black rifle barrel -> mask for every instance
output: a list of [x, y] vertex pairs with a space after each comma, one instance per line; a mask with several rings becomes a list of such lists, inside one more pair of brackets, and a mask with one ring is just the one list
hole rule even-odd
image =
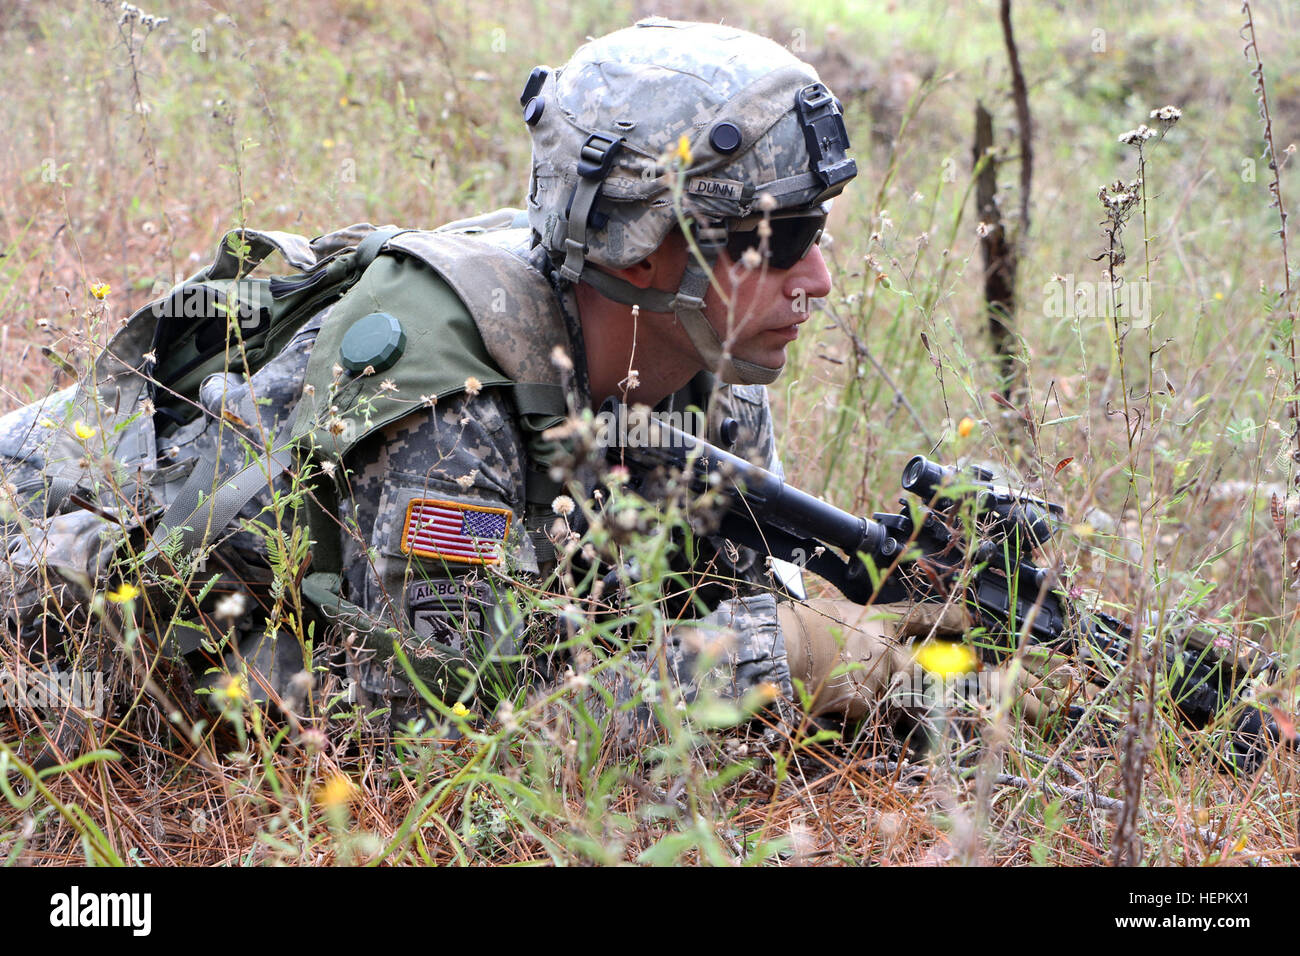
[[[802, 538], [812, 538], [845, 551], [850, 556], [863, 552], [879, 562], [892, 562], [899, 551], [899, 545], [884, 526], [868, 518], [850, 514], [784, 482], [781, 477], [682, 430], [661, 418], [636, 410], [629, 415], [625, 407], [607, 399], [600, 414], [614, 434], [603, 435], [611, 461], [627, 460], [643, 471], [661, 466], [683, 470], [692, 469], [698, 486], [726, 492], [757, 521]], [[715, 486], [719, 479], [725, 487]]]

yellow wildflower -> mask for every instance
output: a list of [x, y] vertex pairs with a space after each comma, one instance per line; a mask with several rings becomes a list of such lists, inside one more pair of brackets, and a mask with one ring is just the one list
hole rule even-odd
[[351, 802], [355, 796], [355, 787], [344, 775], [335, 773], [317, 790], [317, 800], [320, 805], [330, 808], [340, 806]]
[[220, 692], [231, 702], [238, 702], [248, 699], [249, 695], [246, 680], [243, 675], [234, 675], [225, 680]]
[[111, 286], [107, 283], [97, 283], [90, 286], [89, 290], [93, 297], [98, 300], [103, 300], [111, 294]]
[[122, 604], [135, 599], [141, 594], [140, 589], [134, 585], [128, 582], [122, 582], [116, 590], [108, 591], [106, 596], [109, 601], [116, 604]]
[[969, 417], [963, 417], [957, 426], [958, 434], [963, 438], [968, 437], [974, 429], [976, 423]]
[[463, 718], [472, 716], [471, 712], [462, 701], [458, 701], [452, 706], [451, 711], [456, 717]]
[[89, 425], [83, 421], [77, 420], [73, 426], [73, 430], [79, 440], [86, 441], [93, 437], [98, 430], [94, 427]]
[[927, 672], [946, 677], [976, 671], [977, 662], [974, 652], [965, 644], [942, 640], [935, 640], [924, 643], [915, 653], [914, 658]]
[[674, 155], [677, 158], [681, 160], [683, 166], [690, 166], [693, 159], [693, 155], [690, 146], [688, 137], [684, 134], [680, 136]]

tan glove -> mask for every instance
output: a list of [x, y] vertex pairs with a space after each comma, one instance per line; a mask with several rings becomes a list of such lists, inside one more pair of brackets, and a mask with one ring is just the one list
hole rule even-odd
[[866, 608], [844, 600], [818, 599], [805, 603], [779, 605], [778, 617], [793, 679], [802, 683], [806, 693], [812, 696], [810, 715], [836, 714], [855, 719], [863, 717], [882, 699], [894, 676], [910, 664], [911, 656], [893, 636], [896, 617], [877, 607]]
[[[778, 614], [792, 676], [812, 696], [811, 715], [836, 714], [855, 720], [871, 712], [885, 697], [895, 680], [909, 680], [911, 668], [918, 667], [910, 640], [961, 634], [970, 628], [969, 618], [961, 606], [928, 603], [864, 607], [845, 600], [817, 599], [801, 604], [781, 604]], [[982, 673], [982, 688], [992, 702], [1007, 700], [1007, 680], [1015, 673], [1014, 696], [1020, 699], [1027, 719], [1039, 726], [1074, 694], [1073, 672], [1061, 655], [1031, 654], [1023, 667], [998, 667]]]

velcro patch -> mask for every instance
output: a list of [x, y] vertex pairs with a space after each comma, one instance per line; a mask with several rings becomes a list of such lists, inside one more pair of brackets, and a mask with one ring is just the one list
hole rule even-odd
[[506, 509], [438, 499], [413, 498], [408, 505], [401, 541], [401, 552], [427, 558], [435, 558], [464, 563], [485, 565], [498, 563], [501, 558], [501, 549], [508, 532], [512, 513]]
[[483, 608], [489, 597], [489, 591], [485, 582], [468, 580], [464, 578], [447, 578], [413, 582], [409, 585], [407, 593], [413, 627], [420, 638], [434, 641], [459, 651], [482, 648], [485, 640], [483, 632]]

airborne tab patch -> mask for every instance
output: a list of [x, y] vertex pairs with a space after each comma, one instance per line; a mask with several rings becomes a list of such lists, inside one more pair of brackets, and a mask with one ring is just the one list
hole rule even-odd
[[507, 509], [436, 499], [413, 498], [409, 503], [401, 540], [401, 552], [427, 558], [435, 558], [471, 564], [495, 564], [501, 560], [501, 547], [508, 533], [512, 512]]

